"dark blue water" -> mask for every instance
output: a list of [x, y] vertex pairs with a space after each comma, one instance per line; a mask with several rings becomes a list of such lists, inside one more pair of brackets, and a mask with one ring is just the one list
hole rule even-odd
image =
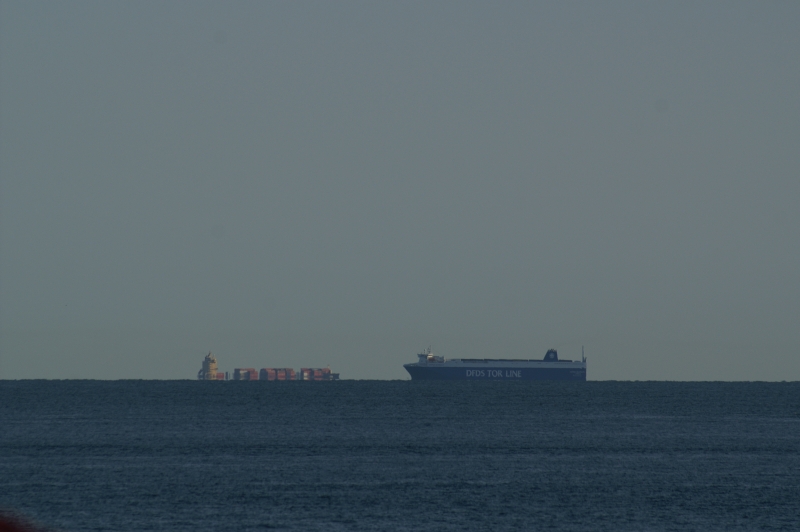
[[553, 383], [362, 381], [323, 383], [286, 382], [92, 381], [0, 381], [0, 508], [13, 509], [48, 526], [68, 531], [339, 530], [800, 530], [800, 383]]

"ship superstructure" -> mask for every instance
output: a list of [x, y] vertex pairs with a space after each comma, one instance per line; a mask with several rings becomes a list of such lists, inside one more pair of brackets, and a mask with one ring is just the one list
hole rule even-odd
[[428, 350], [418, 355], [418, 362], [403, 365], [413, 380], [565, 380], [586, 381], [586, 359], [583, 355], [581, 361], [559, 360], [556, 349], [549, 349], [543, 359], [479, 359], [475, 358], [449, 359], [434, 355]]
[[217, 361], [213, 354], [210, 351], [203, 361], [201, 370], [198, 373], [197, 380], [225, 380], [225, 374], [218, 371], [218, 366]]

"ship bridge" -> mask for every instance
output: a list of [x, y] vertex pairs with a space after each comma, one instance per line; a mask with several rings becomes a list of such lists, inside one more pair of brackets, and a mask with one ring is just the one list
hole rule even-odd
[[445, 358], [441, 356], [437, 356], [433, 355], [430, 348], [429, 348], [422, 353], [418, 354], [419, 364], [438, 363], [445, 363]]

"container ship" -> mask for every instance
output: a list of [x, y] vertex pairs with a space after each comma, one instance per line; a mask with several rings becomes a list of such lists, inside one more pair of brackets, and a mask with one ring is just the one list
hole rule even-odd
[[446, 359], [440, 356], [434, 356], [429, 349], [418, 355], [418, 362], [403, 365], [413, 380], [522, 380], [557, 380], [586, 381], [586, 358], [582, 355], [582, 361], [559, 360], [556, 349], [549, 349], [543, 359]]
[[339, 374], [331, 372], [330, 368], [301, 368], [298, 373], [292, 368], [262, 368], [258, 371], [254, 368], [235, 368], [233, 374], [233, 378], [229, 380], [229, 372], [219, 372], [217, 361], [213, 354], [209, 352], [203, 361], [202, 368], [198, 372], [197, 376], [198, 380], [213, 380], [270, 381], [328, 381], [339, 380]]

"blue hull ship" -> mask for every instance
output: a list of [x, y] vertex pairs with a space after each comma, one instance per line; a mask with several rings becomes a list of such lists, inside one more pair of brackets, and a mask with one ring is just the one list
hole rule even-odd
[[403, 365], [413, 380], [553, 380], [586, 381], [586, 358], [582, 356], [582, 361], [559, 360], [556, 349], [549, 349], [542, 360], [514, 359], [447, 359], [432, 354], [429, 350], [418, 355], [418, 362]]

